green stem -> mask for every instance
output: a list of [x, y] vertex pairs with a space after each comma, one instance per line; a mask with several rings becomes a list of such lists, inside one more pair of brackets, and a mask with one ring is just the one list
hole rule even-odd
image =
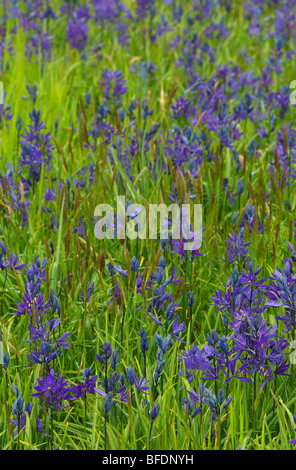
[[153, 421], [151, 421], [149, 434], [148, 445], [148, 450], [150, 450], [150, 444], [151, 436], [153, 425]]

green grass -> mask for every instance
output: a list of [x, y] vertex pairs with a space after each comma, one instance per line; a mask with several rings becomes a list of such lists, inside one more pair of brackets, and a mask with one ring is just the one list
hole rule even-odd
[[[25, 49], [27, 35], [20, 27], [12, 38], [13, 53], [5, 52], [1, 78], [13, 115], [8, 127], [0, 127], [0, 171], [4, 174], [6, 162], [16, 165], [19, 156], [16, 122], [19, 115], [25, 128], [29, 123], [29, 113], [35, 105], [54, 141], [54, 160], [51, 170], [43, 168], [41, 180], [30, 194], [29, 221], [22, 228], [19, 212], [8, 212], [9, 196], [0, 192], [0, 215], [1, 237], [7, 248], [29, 265], [37, 255], [48, 259], [44, 292], [48, 295], [51, 288], [61, 296], [61, 331], [70, 331], [70, 349], [58, 358], [55, 365], [71, 383], [80, 382], [83, 367], [88, 367], [102, 379], [104, 374], [94, 354], [101, 352], [104, 341], [111, 341], [113, 348], [119, 347], [119, 372], [123, 374], [131, 363], [138, 376], [144, 375], [144, 362], [140, 350], [140, 327], [146, 328], [151, 345], [147, 359], [147, 377], [153, 385], [157, 346], [153, 340], [158, 327], [146, 313], [153, 291], [141, 296], [134, 292], [132, 275], [120, 279], [125, 296], [121, 305], [108, 304], [114, 286], [107, 270], [100, 272], [100, 257], [126, 268], [134, 254], [140, 261], [140, 272], [156, 269], [159, 254], [159, 240], [100, 241], [95, 236], [92, 218], [97, 204], [105, 203], [115, 206], [117, 195], [121, 194], [121, 180], [126, 188], [126, 198], [142, 204], [168, 202], [174, 182], [187, 199], [192, 190], [196, 196], [190, 203], [202, 203], [204, 231], [202, 251], [206, 255], [197, 259], [187, 273], [188, 288], [196, 295], [190, 323], [183, 309], [178, 312], [188, 327], [182, 338], [189, 343], [206, 344], [206, 334], [212, 330], [223, 331], [222, 318], [210, 299], [218, 289], [224, 290], [233, 267], [223, 261], [228, 233], [236, 231], [249, 201], [253, 204], [261, 223], [266, 210], [263, 232], [245, 230], [245, 240], [251, 242], [249, 253], [255, 266], [263, 266], [262, 276], [269, 276], [274, 269], [283, 267], [283, 260], [288, 256], [287, 241], [293, 241], [294, 217], [296, 194], [292, 185], [290, 198], [291, 210], [286, 210], [287, 187], [278, 185], [281, 176], [276, 172], [272, 184], [269, 168], [270, 160], [274, 159], [274, 141], [261, 143], [259, 158], [249, 160], [238, 175], [231, 150], [224, 148], [214, 162], [205, 159], [197, 180], [173, 170], [170, 174], [157, 167], [155, 176], [148, 163], [149, 159], [154, 162], [158, 151], [164, 155], [164, 141], [172, 124], [170, 106], [176, 97], [182, 96], [188, 85], [183, 68], [174, 64], [181, 50], [171, 50], [168, 45], [176, 35], [176, 30], [152, 44], [143, 33], [148, 19], [132, 30], [128, 49], [121, 47], [112, 28], [101, 28], [91, 23], [89, 44], [96, 39], [104, 43], [100, 59], [91, 54], [86, 62], [65, 40], [66, 25], [63, 17], [50, 22], [49, 33], [55, 37], [52, 60], [43, 62], [41, 57], [26, 58]], [[191, 385], [180, 375], [178, 358], [186, 346], [177, 340], [167, 354], [164, 373], [155, 391], [152, 386], [147, 398], [150, 404], [160, 403], [161, 411], [153, 426], [149, 444], [150, 421], [139, 394], [134, 401], [112, 407], [107, 424], [107, 449], [129, 450], [144, 449], [234, 449], [291, 449], [289, 441], [294, 438], [293, 414], [296, 410], [294, 386], [289, 379], [279, 378], [275, 394], [269, 386], [259, 393], [256, 402], [256, 421], [252, 415], [252, 385], [233, 381], [230, 387], [233, 399], [221, 423], [221, 441], [206, 439], [210, 432], [210, 412], [207, 408], [190, 423], [183, 410], [182, 401], [188, 389], [198, 387], [200, 373]], [[0, 447], [4, 450], [19, 448], [33, 450], [51, 447], [50, 439], [36, 432], [35, 425], [39, 401], [31, 397], [34, 385], [43, 372], [40, 366], [28, 366], [29, 335], [25, 318], [12, 315], [25, 290], [25, 275], [10, 271], [4, 288], [5, 271], [0, 271], [0, 295], [3, 312], [1, 319], [4, 347], [11, 359], [7, 373], [2, 372], [0, 395]], [[148, 123], [161, 122], [162, 136], [156, 147], [156, 138], [148, 153], [138, 151], [131, 162], [132, 182], [114, 153], [115, 164], [106, 156], [106, 149], [100, 136], [95, 151], [88, 147], [89, 132], [103, 94], [100, 87], [101, 73], [106, 68], [121, 70], [127, 80], [128, 91], [124, 98], [125, 108], [134, 97], [142, 100], [147, 96], [154, 112]], [[226, 15], [220, 7], [216, 22], [222, 17], [231, 34], [224, 41], [210, 40], [217, 57], [216, 63], [205, 60], [199, 72], [209, 79], [220, 65], [233, 61], [246, 70], [253, 70], [256, 76], [260, 73], [263, 58], [268, 56], [275, 42], [272, 37], [261, 44], [248, 34], [248, 25], [243, 16], [243, 2], [235, 2], [231, 15]], [[53, 415], [53, 445], [66, 449], [103, 449], [105, 445], [103, 399], [97, 394], [88, 397], [88, 410], [86, 419], [83, 399], [68, 403], [66, 407]], [[12, 409], [15, 400], [10, 383], [19, 386], [25, 402], [34, 402], [33, 413], [18, 438], [13, 436]], [[72, 184], [82, 167], [93, 161], [95, 168], [95, 185], [79, 190]], [[59, 230], [50, 230], [48, 214], [41, 212], [46, 188], [58, 189], [56, 201], [48, 204], [59, 223]], [[129, 71], [131, 63], [152, 60], [158, 71], [145, 82]], [[256, 125], [249, 121], [235, 150], [246, 158], [247, 147], [256, 136]], [[228, 178], [230, 186], [235, 192], [238, 180], [243, 179], [245, 191], [232, 207], [223, 190], [223, 178]], [[291, 81], [294, 68], [286, 62], [284, 72], [278, 77], [274, 74], [274, 90]], [[166, 253], [168, 277], [173, 267], [178, 265], [180, 277], [184, 276], [184, 267], [175, 254]], [[94, 281], [95, 289], [84, 313], [80, 294], [90, 281]], [[26, 84], [37, 86], [37, 100], [34, 105], [28, 97]], [[72, 233], [82, 217], [86, 225], [86, 237]], [[250, 66], [239, 54], [244, 44], [254, 59]], [[186, 25], [186, 13], [191, 11], [191, 2], [183, 1], [184, 16], [179, 30]], [[275, 311], [269, 309], [266, 316], [272, 325], [275, 321]], [[44, 412], [45, 429], [51, 430], [49, 413]], [[91, 104], [86, 107], [84, 93], [91, 93]], [[231, 220], [235, 210], [240, 214], [237, 225]], [[135, 126], [142, 129], [140, 108]], [[294, 115], [290, 110], [284, 119], [287, 125]], [[123, 306], [125, 310], [122, 343], [121, 336]], [[8, 20], [7, 31], [15, 25], [15, 20]], [[166, 11], [165, 5], [158, 1], [160, 13]], [[62, 189], [57, 188], [57, 180], [63, 183]], [[170, 292], [176, 294], [176, 287], [170, 287]], [[61, 1], [50, 2], [58, 7]], [[269, 203], [264, 202], [269, 191]], [[278, 118], [277, 130], [282, 126]], [[180, 120], [180, 128], [187, 123]], [[178, 301], [182, 307], [182, 294]], [[218, 139], [212, 145], [218, 147]]]

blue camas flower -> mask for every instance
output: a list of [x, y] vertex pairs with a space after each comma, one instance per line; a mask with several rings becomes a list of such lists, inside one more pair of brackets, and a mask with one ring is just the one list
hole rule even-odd
[[38, 397], [43, 403], [45, 399], [47, 408], [55, 408], [61, 411], [63, 403], [67, 400], [71, 399], [71, 390], [68, 385], [68, 381], [62, 376], [56, 374], [52, 368], [47, 377], [43, 375], [43, 378], [39, 379], [37, 378], [38, 385], [34, 385], [36, 393], [32, 394], [33, 397]]
[[150, 413], [150, 417], [153, 422], [157, 417], [159, 413], [160, 409], [160, 405], [158, 404], [154, 407], [153, 407]]
[[106, 365], [112, 354], [111, 342], [104, 342], [103, 349], [103, 353], [101, 356], [97, 353], [96, 352], [96, 357], [99, 362], [105, 365]]
[[95, 388], [98, 376], [96, 375], [92, 377], [91, 376], [91, 369], [87, 368], [83, 370], [84, 380], [84, 382], [80, 383], [80, 384], [69, 387], [69, 392], [73, 394], [73, 399], [77, 399], [81, 397], [83, 397], [88, 393], [93, 395], [95, 391]]

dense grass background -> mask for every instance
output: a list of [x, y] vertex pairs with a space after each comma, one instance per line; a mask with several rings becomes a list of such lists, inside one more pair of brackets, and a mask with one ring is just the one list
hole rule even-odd
[[[183, 53], [168, 46], [178, 32], [183, 35], [187, 15], [192, 15], [192, 1], [182, 1], [184, 14], [180, 23], [153, 44], [148, 36], [150, 17], [130, 26], [130, 47], [122, 47], [113, 28], [106, 25], [102, 27], [89, 22], [89, 43], [104, 42], [99, 55], [89, 53], [86, 59], [66, 41], [66, 20], [63, 16], [42, 25], [53, 38], [52, 58], [46, 61], [41, 54], [28, 58], [26, 51], [28, 34], [21, 26], [11, 33], [18, 20], [10, 19], [6, 22], [7, 39], [11, 40], [12, 52], [4, 51], [1, 78], [13, 116], [7, 128], [3, 122], [0, 129], [0, 170], [4, 174], [6, 162], [17, 166], [20, 151], [17, 118], [22, 117], [23, 128], [29, 124], [29, 113], [33, 107], [39, 110], [54, 144], [54, 159], [50, 169], [43, 168], [41, 178], [29, 195], [28, 223], [23, 228], [19, 213], [6, 210], [10, 199], [2, 192], [0, 212], [1, 239], [7, 248], [29, 265], [38, 254], [41, 260], [47, 257], [45, 295], [52, 289], [60, 295], [62, 331], [70, 331], [70, 348], [55, 361], [55, 370], [62, 372], [71, 384], [82, 380], [82, 369], [88, 367], [102, 379], [104, 373], [95, 357], [106, 340], [119, 349], [119, 372], [124, 374], [130, 363], [139, 377], [144, 375], [144, 361], [140, 351], [140, 328], [145, 328], [150, 339], [146, 373], [151, 385], [156, 362], [155, 333], [161, 331], [146, 313], [153, 294], [149, 290], [145, 296], [137, 295], [132, 275], [117, 280], [126, 294], [121, 305], [108, 304], [114, 284], [106, 268], [99, 270], [102, 252], [106, 260], [127, 269], [134, 254], [140, 260], [140, 272], [155, 271], [160, 254], [159, 240], [99, 241], [94, 234], [94, 208], [101, 203], [115, 204], [117, 195], [122, 194], [121, 185], [125, 186], [127, 199], [143, 204], [168, 202], [175, 182], [187, 199], [192, 190], [196, 197], [190, 203], [202, 203], [204, 231], [202, 247], [203, 257], [197, 258], [187, 273], [188, 290], [194, 292], [195, 302], [191, 313], [180, 308], [179, 313], [187, 328], [182, 337], [186, 344], [176, 341], [166, 355], [165, 371], [155, 391], [152, 386], [147, 398], [150, 404], [160, 403], [161, 411], [154, 424], [149, 445], [150, 420], [143, 404], [143, 396], [137, 395], [134, 401], [119, 405], [109, 414], [106, 448], [111, 449], [188, 449], [219, 448], [228, 449], [289, 449], [294, 435], [293, 414], [296, 410], [294, 378], [280, 378], [275, 394], [271, 385], [257, 394], [255, 420], [252, 411], [252, 385], [231, 381], [232, 401], [223, 419], [221, 442], [204, 438], [210, 433], [210, 409], [189, 422], [181, 402], [190, 387], [186, 379], [178, 374], [180, 368], [178, 359], [183, 349], [195, 342], [202, 347], [211, 330], [223, 331], [221, 315], [210, 299], [219, 288], [223, 291], [234, 266], [224, 262], [227, 233], [237, 231], [248, 203], [253, 203], [258, 220], [265, 225], [262, 231], [245, 229], [245, 240], [250, 242], [249, 253], [256, 267], [262, 266], [262, 277], [268, 276], [275, 268], [283, 268], [288, 253], [287, 242], [294, 242], [295, 184], [289, 187], [282, 182], [279, 168], [272, 177], [269, 167], [274, 158], [275, 138], [260, 140], [259, 154], [250, 160], [247, 149], [251, 141], [257, 137], [258, 126], [249, 120], [239, 125], [244, 133], [234, 148], [245, 160], [238, 174], [231, 149], [224, 148], [213, 160], [204, 159], [196, 180], [167, 163], [171, 170], [164, 172], [158, 164], [155, 170], [148, 165], [164, 155], [164, 144], [172, 125], [170, 105], [188, 89], [186, 71], [174, 62]], [[43, 372], [38, 365], [30, 366], [27, 358], [29, 334], [26, 319], [12, 315], [25, 290], [25, 275], [10, 271], [3, 290], [5, 274], [3, 270], [0, 274], [1, 321], [4, 349], [10, 356], [10, 364], [1, 381], [0, 445], [2, 449], [43, 449], [50, 446], [49, 439], [36, 432], [34, 425], [39, 409], [39, 399], [32, 399], [33, 386]], [[100, 137], [94, 150], [89, 145], [90, 133], [99, 105], [102, 101], [101, 74], [107, 68], [122, 70], [129, 89], [123, 98], [123, 108], [132, 100], [148, 98], [153, 114], [148, 123], [161, 122], [161, 135], [150, 146], [148, 153], [139, 151], [131, 164], [131, 180], [115, 156], [115, 165], [106, 155], [106, 149]], [[259, 77], [263, 62], [274, 46], [274, 37], [260, 41], [249, 34], [249, 22], [244, 18], [244, 1], [235, 1], [229, 15], [221, 4], [215, 10], [215, 24], [222, 19], [230, 32], [227, 38], [209, 40], [216, 53], [216, 62], [204, 59], [198, 71], [204, 77], [210, 78], [220, 65], [233, 63]], [[65, 449], [103, 449], [105, 445], [103, 399], [96, 394], [88, 397], [88, 411], [86, 417], [83, 399], [68, 403], [64, 410], [54, 412], [52, 427], [48, 416], [44, 418], [47, 430], [53, 429], [53, 445]], [[32, 413], [19, 437], [13, 435], [13, 425], [9, 422], [15, 397], [9, 383], [19, 386], [25, 400], [34, 403]], [[284, 73], [271, 72], [274, 92], [294, 79], [295, 55], [283, 63]], [[42, 212], [45, 190], [57, 188], [57, 180], [63, 184], [55, 200], [48, 204], [60, 224], [57, 230], [50, 230], [48, 214]], [[72, 184], [82, 167], [94, 162], [96, 183], [79, 189]], [[147, 81], [130, 71], [132, 63], [151, 60], [158, 69]], [[243, 181], [245, 190], [232, 206], [223, 188], [225, 177], [235, 193], [239, 178]], [[181, 279], [185, 278], [184, 266], [176, 254], [166, 252], [167, 278], [176, 265]], [[94, 292], [85, 310], [79, 295], [91, 280], [95, 284]], [[202, 32], [211, 20], [196, 21], [189, 31], [191, 36], [195, 33], [203, 39]], [[276, 128], [294, 119], [295, 108], [290, 107], [283, 120], [277, 115]], [[28, 95], [26, 84], [36, 85], [38, 93], [35, 105]], [[83, 217], [87, 234], [83, 237], [73, 230]], [[157, 18], [168, 12], [168, 6], [157, 0]], [[265, 313], [269, 324], [274, 324], [277, 311], [269, 308]], [[142, 129], [140, 104], [135, 126]], [[220, 149], [218, 136], [213, 136], [212, 148]], [[56, 12], [63, 2], [56, 0], [51, 3]], [[126, 313], [121, 341], [123, 307]], [[235, 211], [239, 212], [237, 224], [232, 220]], [[116, 127], [116, 112], [109, 118]], [[124, 1], [126, 6], [134, 9], [134, 2]], [[90, 104], [86, 104], [85, 93], [90, 93]], [[288, 211], [285, 202], [289, 197], [291, 207]], [[169, 291], [176, 294], [176, 286], [170, 286]], [[182, 307], [182, 290], [177, 301]], [[246, 60], [246, 53], [252, 57], [252, 64]], [[197, 123], [196, 130], [202, 129], [203, 123]], [[180, 128], [187, 123], [180, 118]], [[276, 15], [271, 5], [270, 16]], [[1, 4], [0, 15], [5, 15]], [[198, 384], [198, 374], [193, 385]]]

